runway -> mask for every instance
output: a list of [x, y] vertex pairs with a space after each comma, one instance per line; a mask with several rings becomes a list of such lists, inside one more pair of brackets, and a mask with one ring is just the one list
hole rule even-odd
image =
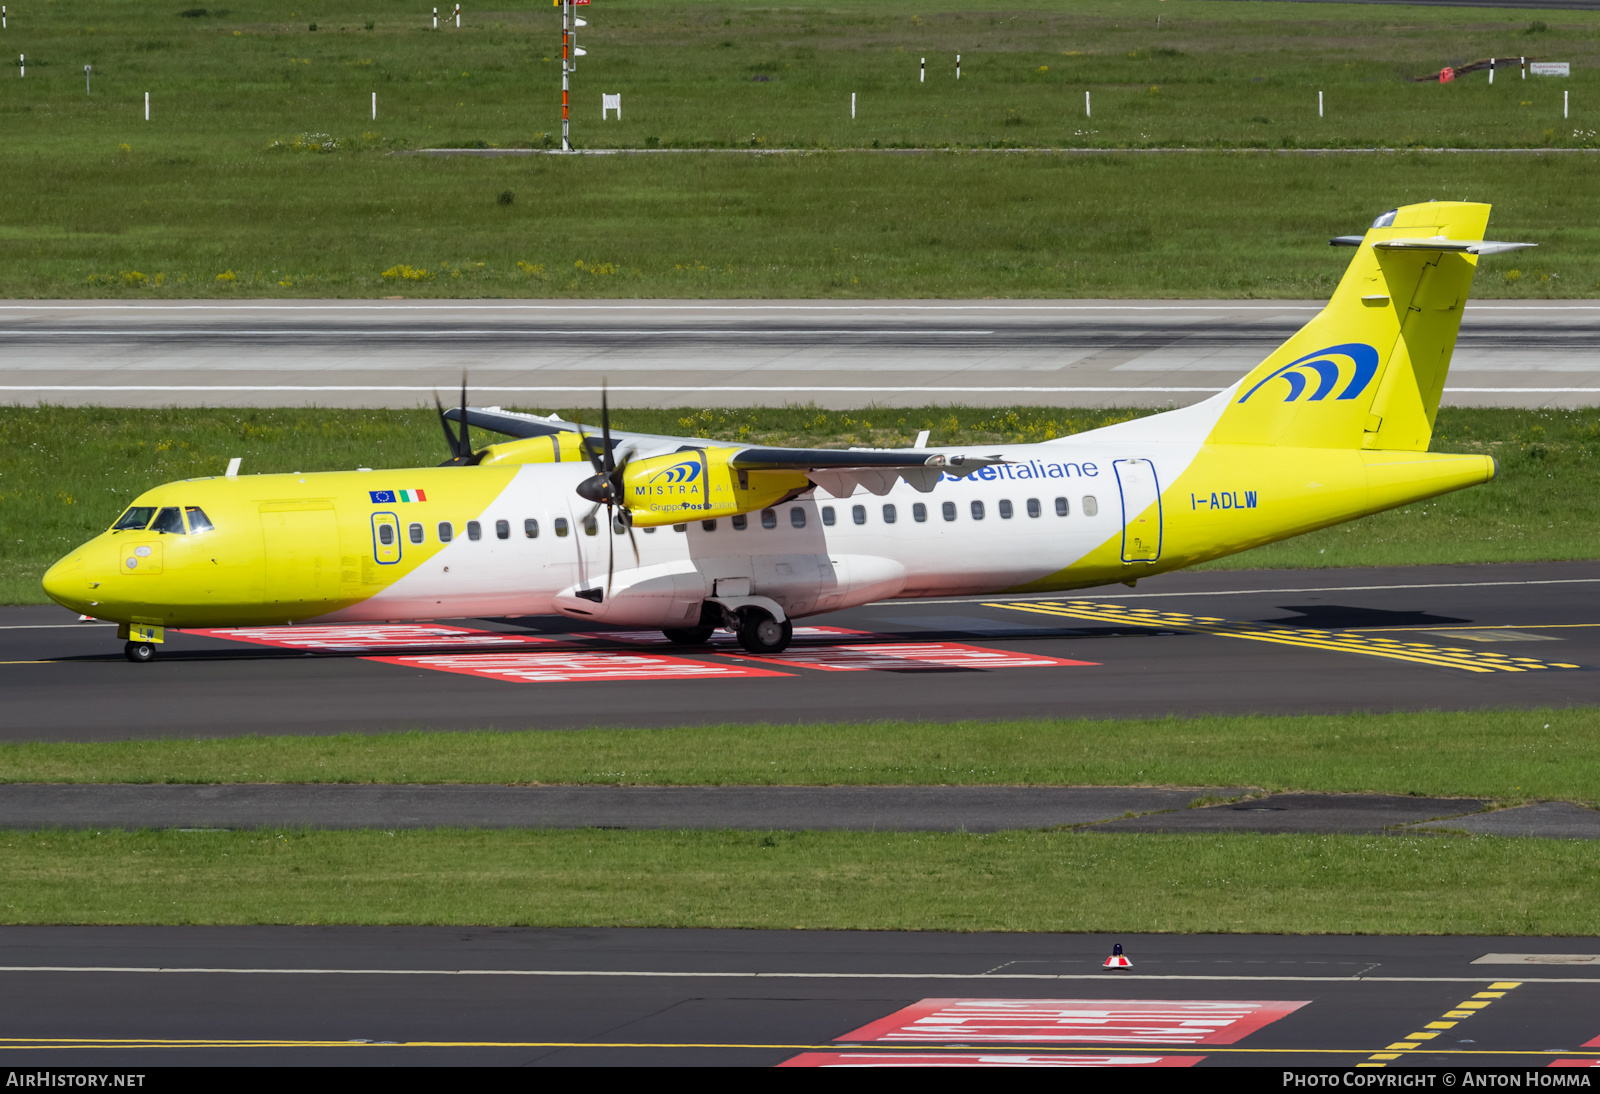
[[[816, 404], [833, 408], [961, 403], [971, 405], [1173, 406], [1195, 402], [1236, 380], [1322, 308], [1322, 301], [398, 301], [18, 302], [0, 303], [0, 401], [28, 404], [410, 407], [429, 403], [433, 389], [453, 389], [469, 371], [476, 402], [542, 408], [594, 404], [603, 377], [616, 407]], [[1489, 301], [1468, 305], [1444, 400], [1448, 405], [1585, 406], [1600, 402], [1600, 301]]]
[[928, 719], [936, 720], [1555, 707], [1600, 702], [1600, 566], [1588, 562], [1354, 569], [1180, 573], [1069, 595], [881, 603], [805, 620], [791, 649], [767, 659], [748, 655], [722, 634], [708, 648], [668, 648], [657, 632], [580, 630], [568, 619], [461, 620], [417, 627], [349, 629], [292, 628], [173, 634], [153, 664], [125, 662], [113, 629], [46, 606], [0, 608], [0, 740], [75, 740], [467, 729], [545, 729]]
[[[1600, 939], [988, 934], [605, 929], [480, 929], [409, 927], [0, 927], [0, 1058], [16, 1069], [82, 1065], [120, 1070], [182, 1065], [422, 1066], [426, 1065], [997, 1066], [1518, 1067], [1593, 1066], [1600, 1057]], [[1131, 969], [1101, 968], [1115, 941], [1125, 945]]]

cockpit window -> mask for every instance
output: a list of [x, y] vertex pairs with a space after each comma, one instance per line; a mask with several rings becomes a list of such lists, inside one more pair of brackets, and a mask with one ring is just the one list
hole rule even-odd
[[143, 506], [136, 506], [128, 509], [113, 525], [111, 530], [115, 531], [124, 530], [143, 530], [148, 526], [152, 517], [156, 511], [155, 507]]
[[186, 507], [186, 512], [190, 534], [201, 534], [213, 530], [214, 526], [202, 509], [198, 507]]
[[178, 507], [161, 508], [149, 530], [155, 532], [181, 535], [185, 533], [182, 517], [182, 510]]

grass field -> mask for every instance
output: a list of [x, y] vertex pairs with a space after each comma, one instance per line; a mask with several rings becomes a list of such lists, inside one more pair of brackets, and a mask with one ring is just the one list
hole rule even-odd
[[[243, 456], [245, 473], [432, 465], [446, 455], [432, 410], [204, 409], [140, 410], [0, 406], [0, 543], [12, 545], [0, 554], [0, 603], [44, 603], [39, 578], [53, 561], [106, 527], [139, 492], [159, 483], [219, 473], [231, 456]], [[1600, 536], [1600, 495], [1589, 487], [1600, 468], [1600, 410], [1443, 409], [1435, 432], [1434, 450], [1491, 453], [1500, 461], [1500, 477], [1493, 483], [1210, 563], [1208, 569], [1484, 562], [1595, 557]], [[833, 411], [794, 408], [626, 410], [615, 413], [618, 428], [711, 436], [736, 442], [841, 446], [910, 444], [919, 429], [929, 428], [933, 445], [1044, 440], [1151, 412], [1139, 410], [938, 407]], [[596, 422], [597, 411], [564, 408], [561, 415]]]
[[1595, 892], [1593, 849], [1582, 842], [1473, 838], [1234, 836], [1223, 838], [1021, 832], [965, 834], [543, 831], [169, 832], [0, 833], [6, 880], [0, 888], [0, 923], [321, 924], [375, 923], [572, 926], [671, 926], [848, 929], [1481, 934], [1492, 935], [1593, 934]]
[[0, 782], [234, 783], [454, 783], [658, 785], [1162, 785], [1482, 797], [1513, 803], [1533, 799], [1600, 801], [1600, 709], [1559, 710], [1396, 713], [1326, 716], [1246, 716], [1118, 720], [1061, 719], [982, 723], [804, 724], [558, 732], [427, 732], [329, 737], [272, 736], [197, 740], [0, 744]]
[[[6, 42], [29, 58], [26, 78], [0, 80], [9, 169], [0, 175], [0, 296], [639, 296], [644, 297], [1323, 296], [1346, 260], [1323, 244], [1401, 202], [1464, 197], [1496, 203], [1495, 233], [1542, 243], [1535, 257], [1486, 259], [1478, 297], [1581, 296], [1600, 294], [1600, 198], [1590, 156], [1281, 156], [1216, 149], [1457, 145], [1574, 148], [1600, 144], [1600, 13], [1511, 12], [1280, 3], [1165, 2], [1159, 31], [1144, 1], [1062, 0], [999, 13], [894, 0], [870, 8], [616, 1], [593, 13], [577, 80], [579, 144], [645, 148], [794, 147], [811, 153], [765, 157], [707, 154], [447, 160], [387, 154], [432, 145], [544, 145], [558, 124], [555, 11], [537, 2], [470, 13], [462, 30], [429, 30], [421, 6], [329, 0], [293, 14], [249, 6], [190, 18], [130, 0], [86, 0], [13, 12]], [[1450, 85], [1409, 83], [1404, 77], [1492, 53], [1572, 61], [1571, 80], [1470, 76]], [[1209, 149], [1178, 155], [1075, 156], [971, 150], [1155, 146]], [[599, 124], [593, 111], [602, 88], [624, 94], [625, 121]], [[827, 151], [876, 145], [950, 148], [932, 157]], [[1561, 91], [1573, 92], [1574, 118], [1559, 119]], [[1081, 118], [1084, 90], [1096, 96], [1093, 121]], [[94, 93], [84, 94], [82, 64], [95, 66]], [[1328, 117], [1315, 118], [1316, 91], [1325, 91]], [[915, 80], [920, 57], [931, 59], [927, 84]]]

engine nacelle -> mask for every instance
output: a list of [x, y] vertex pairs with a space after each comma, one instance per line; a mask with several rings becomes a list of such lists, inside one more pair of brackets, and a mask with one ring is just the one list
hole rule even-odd
[[[514, 440], [491, 445], [481, 451], [480, 465], [575, 462], [589, 464], [589, 456], [583, 451], [583, 439], [579, 433], [572, 431]], [[594, 450], [600, 451], [600, 442], [598, 438], [590, 437]]]
[[781, 470], [740, 471], [729, 467], [729, 459], [743, 448], [692, 449], [628, 462], [623, 471], [623, 500], [636, 526], [661, 526], [730, 516], [771, 507], [812, 488], [811, 481], [804, 472]]

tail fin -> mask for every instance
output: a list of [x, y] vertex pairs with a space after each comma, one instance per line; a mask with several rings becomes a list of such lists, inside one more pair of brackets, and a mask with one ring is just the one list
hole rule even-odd
[[1530, 245], [1482, 242], [1491, 206], [1479, 203], [1433, 202], [1403, 207], [1379, 217], [1360, 241], [1355, 255], [1326, 308], [1225, 395], [1227, 403], [1209, 438], [1216, 443], [1426, 451], [1478, 255]]

